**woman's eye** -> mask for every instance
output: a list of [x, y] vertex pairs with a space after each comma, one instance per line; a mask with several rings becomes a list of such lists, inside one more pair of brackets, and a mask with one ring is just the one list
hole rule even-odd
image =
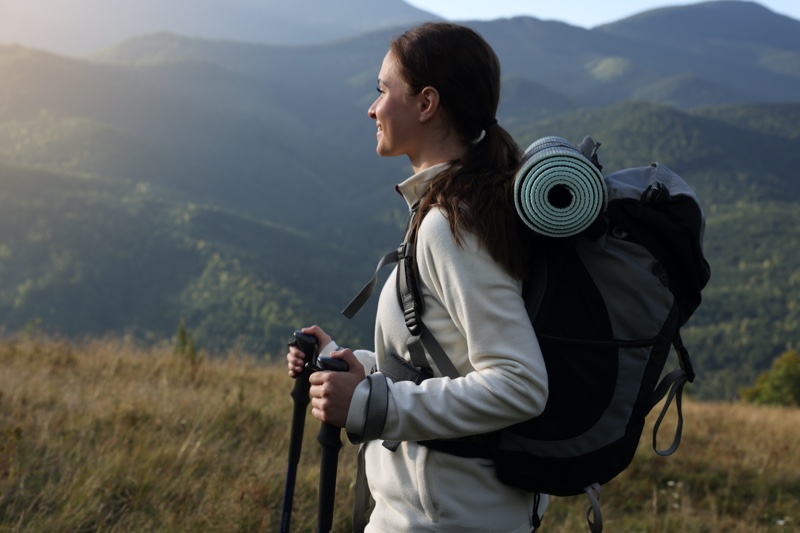
[[383, 94], [384, 91], [382, 90], [380, 86], [376, 86], [376, 89], [378, 93]]

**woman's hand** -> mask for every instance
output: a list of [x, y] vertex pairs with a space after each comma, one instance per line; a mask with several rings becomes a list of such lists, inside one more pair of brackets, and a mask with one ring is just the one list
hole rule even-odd
[[339, 427], [345, 427], [350, 404], [355, 388], [365, 377], [365, 372], [363, 367], [350, 349], [331, 352], [331, 357], [345, 361], [349, 367], [348, 372], [319, 371], [311, 375], [309, 380], [311, 385], [310, 390], [312, 415], [322, 422]]
[[[288, 365], [289, 375], [294, 378], [302, 372], [305, 364], [305, 356], [301, 350], [294, 346], [290, 346], [289, 351], [286, 356]], [[306, 334], [314, 335], [317, 339], [319, 348], [326, 346], [333, 339], [323, 329], [315, 325], [301, 329], [301, 331]]]

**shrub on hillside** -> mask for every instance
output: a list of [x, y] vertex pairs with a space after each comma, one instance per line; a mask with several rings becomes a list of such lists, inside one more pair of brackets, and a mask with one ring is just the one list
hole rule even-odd
[[747, 402], [761, 404], [791, 406], [800, 406], [800, 356], [796, 350], [786, 352], [776, 359], [769, 370], [761, 374], [753, 387], [742, 388], [740, 392], [742, 399]]

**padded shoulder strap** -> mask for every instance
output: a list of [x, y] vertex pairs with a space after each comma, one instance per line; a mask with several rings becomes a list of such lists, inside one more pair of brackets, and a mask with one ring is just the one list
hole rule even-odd
[[407, 243], [398, 257], [397, 282], [397, 288], [398, 300], [403, 310], [406, 325], [411, 335], [407, 345], [412, 362], [416, 367], [424, 369], [429, 367], [425, 354], [426, 349], [441, 374], [454, 379], [461, 375], [446, 353], [422, 320], [423, 307], [414, 255], [414, 243]]
[[[423, 308], [412, 244], [410, 249], [406, 249], [404, 253], [400, 253], [398, 259], [398, 300], [403, 310], [406, 324], [412, 336], [407, 345], [413, 364], [420, 368], [426, 368], [423, 346], [442, 375], [452, 378], [460, 377], [460, 373], [433, 334], [425, 325], [422, 319]], [[548, 268], [545, 247], [541, 247], [532, 259], [531, 271], [524, 290], [527, 311], [532, 323], [541, 305], [546, 289]]]
[[531, 257], [531, 263], [527, 278], [524, 283], [523, 288], [523, 295], [526, 306], [526, 310], [532, 323], [535, 318], [542, 304], [546, 292], [548, 280], [548, 264], [546, 246], [540, 246]]
[[405, 324], [412, 336], [420, 336], [421, 316], [424, 310], [423, 300], [419, 288], [416, 264], [414, 256], [415, 243], [411, 242], [406, 242], [398, 249], [397, 288], [398, 299], [403, 312]]

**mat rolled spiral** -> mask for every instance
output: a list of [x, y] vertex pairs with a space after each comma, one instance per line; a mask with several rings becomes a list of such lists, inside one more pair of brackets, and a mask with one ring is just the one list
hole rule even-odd
[[607, 206], [607, 190], [601, 171], [576, 148], [563, 138], [551, 136], [537, 140], [529, 146], [523, 157], [524, 162], [515, 178], [514, 199], [518, 213], [528, 226], [541, 235], [552, 237], [567, 237], [576, 235], [588, 228]]

